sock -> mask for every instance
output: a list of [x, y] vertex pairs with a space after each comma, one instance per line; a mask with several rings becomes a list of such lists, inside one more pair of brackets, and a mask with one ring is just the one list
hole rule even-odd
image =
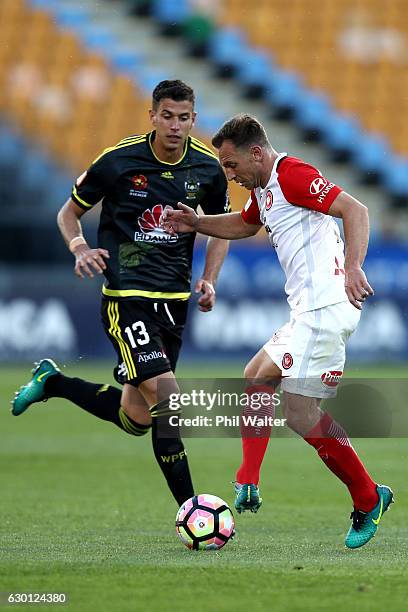
[[177, 412], [169, 409], [169, 400], [166, 399], [151, 407], [150, 411], [152, 416], [152, 443], [155, 456], [158, 464], [177, 503], [180, 505], [185, 501], [194, 495], [194, 492], [187, 458], [183, 443], [181, 439], [178, 426], [171, 426], [169, 423], [169, 416], [173, 415], [177, 416]]
[[248, 484], [252, 483], [258, 486], [260, 475], [260, 469], [269, 441], [272, 427], [269, 425], [259, 427], [248, 424], [246, 426], [243, 417], [258, 417], [256, 418], [274, 417], [275, 412], [272, 397], [269, 405], [261, 405], [258, 410], [253, 407], [256, 400], [256, 395], [264, 394], [273, 395], [274, 391], [274, 387], [263, 385], [254, 385], [248, 388], [244, 391], [250, 399], [241, 416], [242, 458], [242, 462], [236, 474], [236, 482], [243, 484]]
[[329, 414], [325, 413], [320, 420], [303, 439], [317, 450], [319, 456], [327, 466], [348, 488], [355, 508], [364, 512], [370, 512], [378, 502], [378, 496], [375, 483], [371, 478], [351, 444], [346, 432], [339, 424], [335, 422]]
[[45, 385], [45, 392], [48, 397], [58, 397], [67, 399], [91, 414], [103, 420], [112, 422], [124, 431], [131, 435], [138, 436], [145, 435], [151, 426], [137, 423], [126, 414], [121, 406], [121, 390], [106, 384], [96, 384], [77, 378], [72, 378], [59, 374], [47, 378]]

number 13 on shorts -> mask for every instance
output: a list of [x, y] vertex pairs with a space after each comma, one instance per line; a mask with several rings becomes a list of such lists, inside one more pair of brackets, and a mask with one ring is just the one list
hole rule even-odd
[[131, 346], [134, 350], [138, 345], [141, 346], [148, 344], [150, 341], [150, 337], [146, 329], [146, 327], [143, 321], [140, 320], [135, 322], [130, 326], [128, 326], [123, 330], [127, 336]]

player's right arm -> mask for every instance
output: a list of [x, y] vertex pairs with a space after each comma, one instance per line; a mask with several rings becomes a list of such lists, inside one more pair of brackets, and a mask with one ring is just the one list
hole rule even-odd
[[91, 248], [84, 237], [81, 224], [81, 218], [83, 214], [91, 209], [108, 194], [114, 179], [113, 175], [110, 149], [106, 149], [76, 181], [73, 187], [70, 199], [66, 202], [58, 213], [57, 222], [62, 235], [69, 249], [75, 257], [75, 274], [81, 278], [87, 276], [92, 278], [95, 273], [102, 274], [106, 267], [105, 258], [109, 258], [109, 253], [106, 249], [96, 248]]
[[262, 224], [258, 224], [247, 223], [239, 212], [216, 215], [198, 215], [193, 209], [182, 203], [178, 203], [179, 210], [166, 210], [164, 218], [164, 225], [167, 232], [174, 234], [181, 232], [198, 232], [204, 235], [227, 239], [237, 239], [249, 237], [255, 235], [259, 230]]
[[106, 264], [103, 258], [109, 258], [109, 253], [106, 249], [96, 248], [90, 248], [83, 234], [80, 218], [87, 211], [79, 207], [70, 197], [60, 210], [57, 217], [58, 226], [65, 242], [75, 258], [75, 274], [81, 278], [85, 275], [92, 278], [95, 272], [101, 275], [106, 268]]
[[279, 178], [279, 183], [286, 200], [293, 204], [335, 217], [342, 218], [345, 238], [346, 251], [345, 256], [345, 291], [351, 304], [358, 309], [362, 309], [361, 303], [365, 301], [367, 297], [375, 293], [368, 282], [362, 267], [367, 250], [369, 235], [369, 223], [367, 207], [345, 192], [338, 186], [324, 178], [316, 168], [299, 160], [292, 158], [287, 158], [280, 169]]

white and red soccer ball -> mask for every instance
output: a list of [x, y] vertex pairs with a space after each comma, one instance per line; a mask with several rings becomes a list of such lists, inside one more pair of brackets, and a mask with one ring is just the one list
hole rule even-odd
[[200, 494], [189, 499], [182, 505], [178, 511], [176, 518], [176, 531], [181, 540], [186, 547], [192, 550], [217, 550], [223, 547], [231, 538], [235, 532], [235, 527], [233, 515], [229, 507], [225, 501], [218, 497], [210, 494]]

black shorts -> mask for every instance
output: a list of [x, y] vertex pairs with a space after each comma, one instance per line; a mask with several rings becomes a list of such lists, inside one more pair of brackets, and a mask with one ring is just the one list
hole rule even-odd
[[114, 369], [114, 377], [119, 384], [129, 383], [137, 387], [142, 382], [163, 373], [175, 370], [182, 342], [182, 334], [187, 316], [188, 300], [170, 300], [166, 302], [161, 302], [148, 299], [110, 300], [103, 297], [101, 311], [104, 329], [118, 356], [118, 364]]

